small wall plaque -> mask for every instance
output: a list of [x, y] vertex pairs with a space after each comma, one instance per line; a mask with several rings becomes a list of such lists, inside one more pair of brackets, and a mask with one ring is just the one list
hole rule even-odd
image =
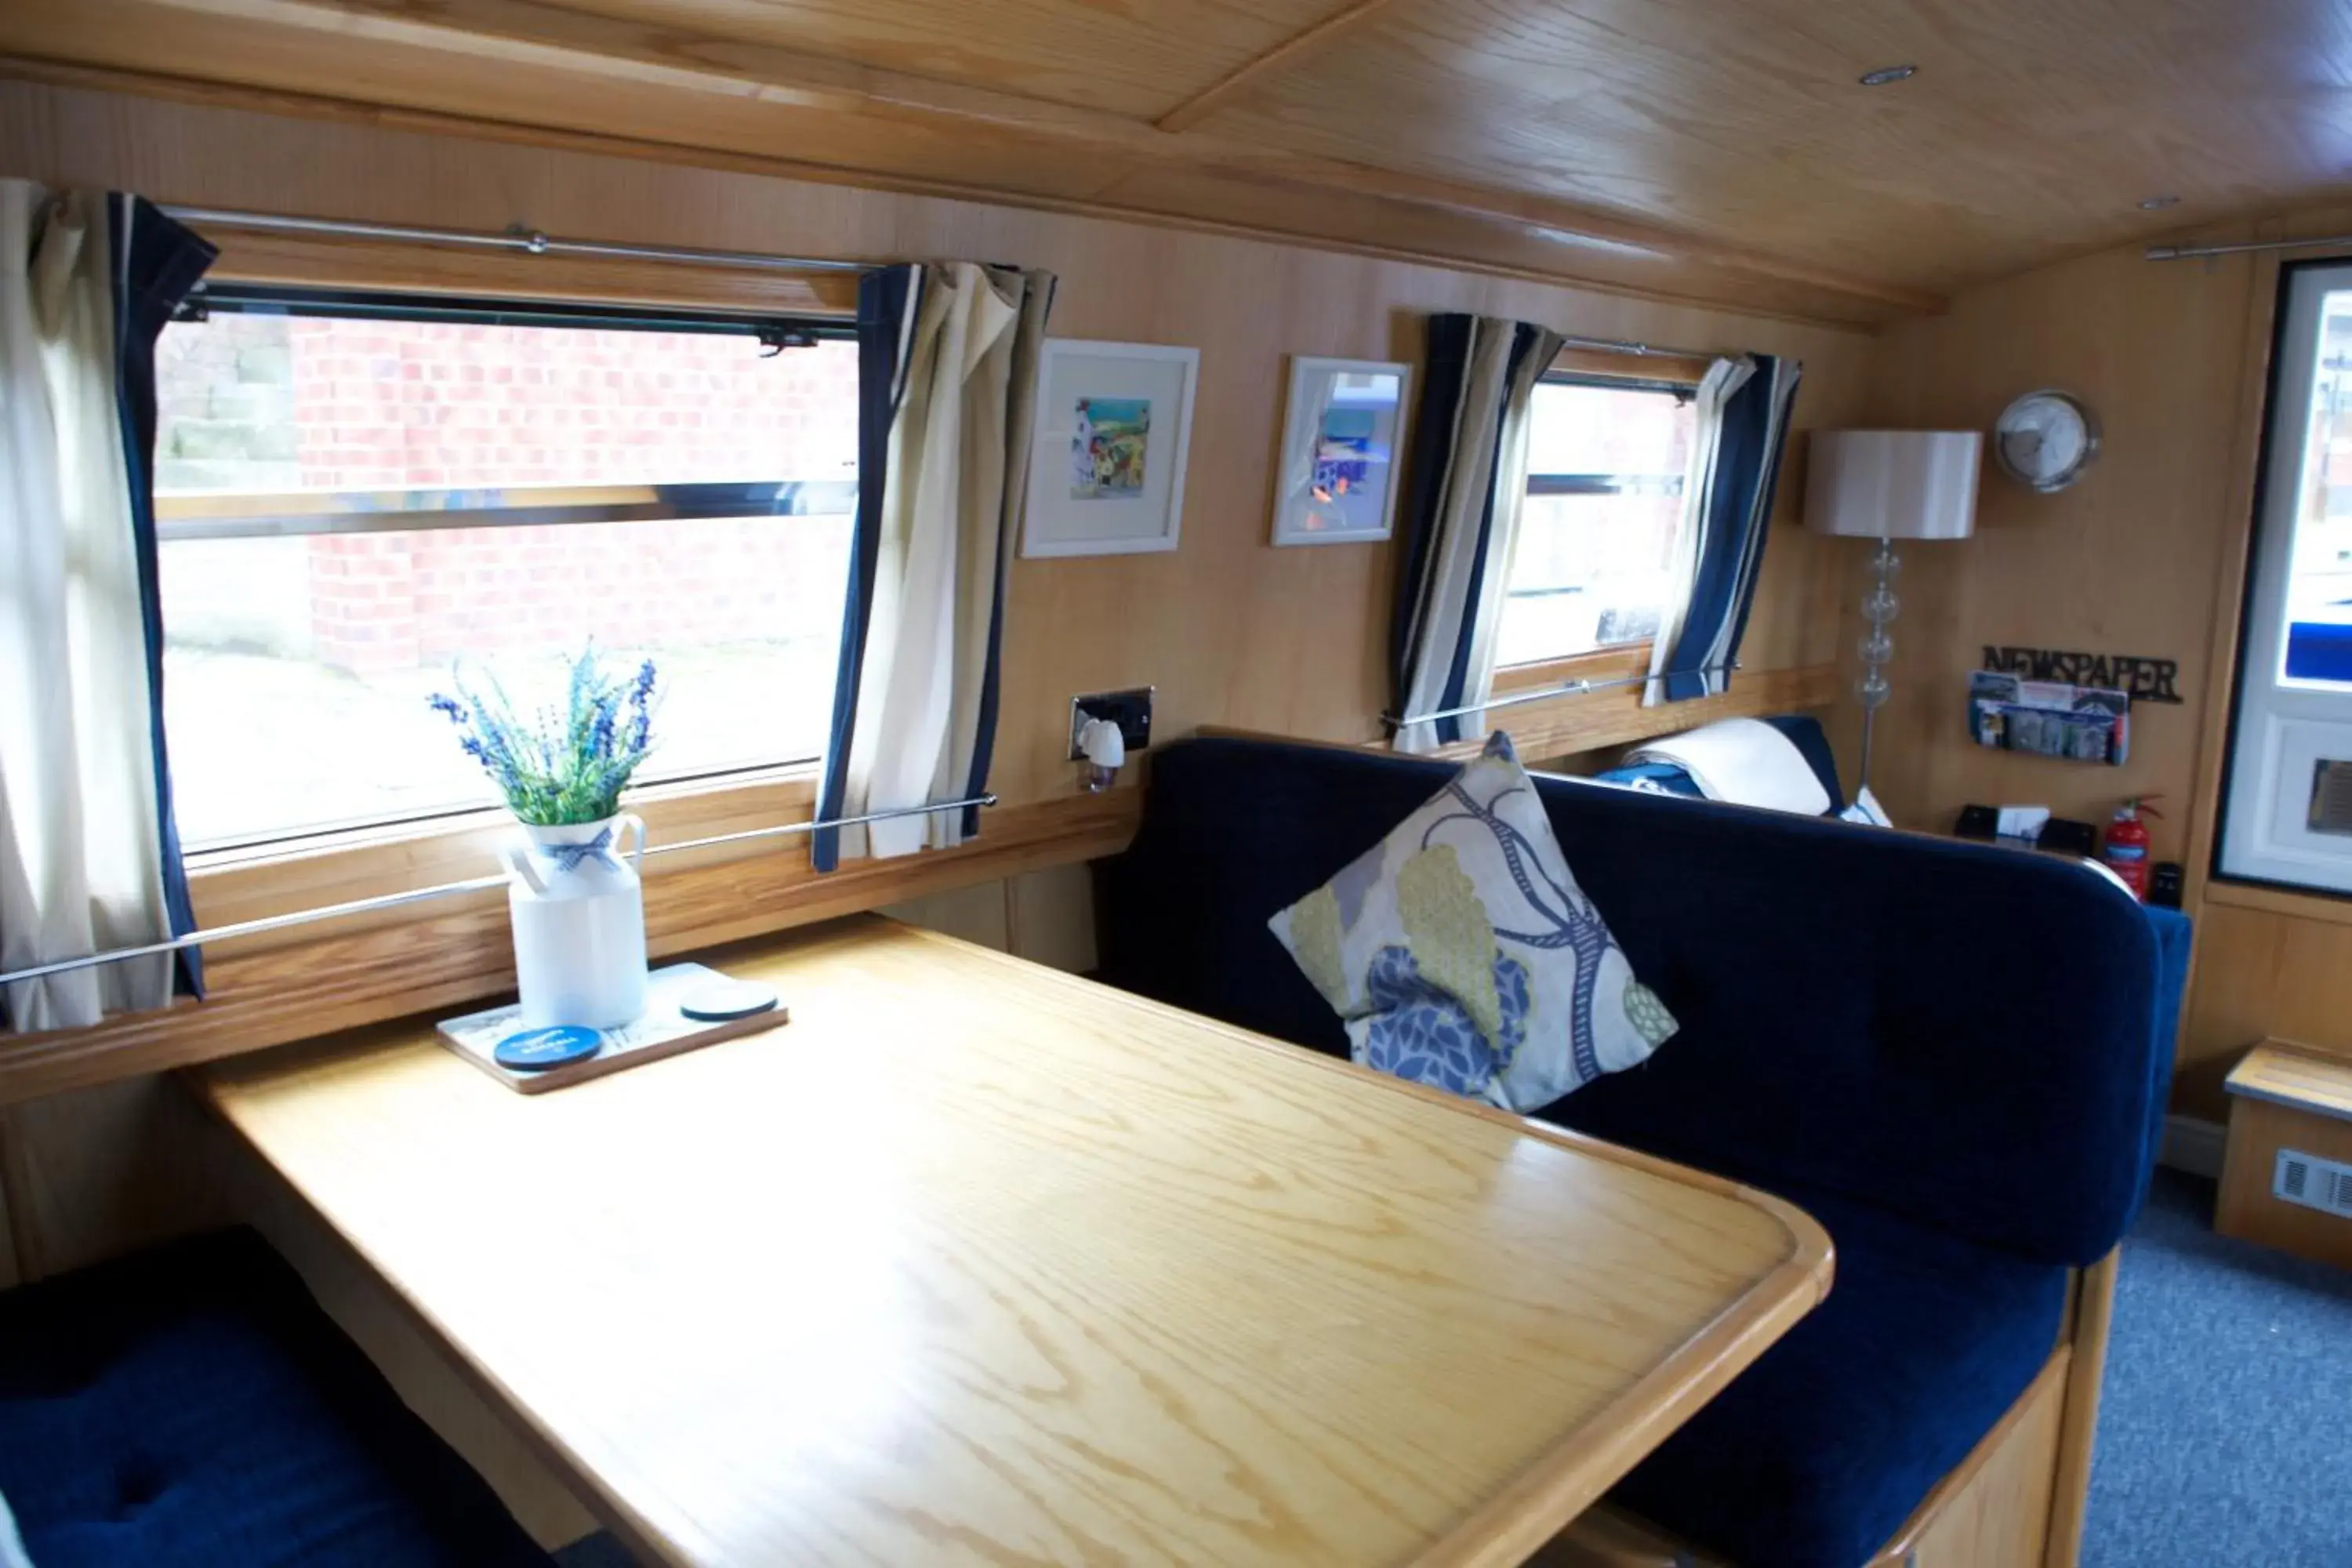
[[2030, 679], [2124, 691], [2134, 700], [2179, 705], [2182, 700], [2176, 689], [2179, 662], [2170, 659], [2054, 649], [1983, 645], [1982, 669], [2018, 675]]

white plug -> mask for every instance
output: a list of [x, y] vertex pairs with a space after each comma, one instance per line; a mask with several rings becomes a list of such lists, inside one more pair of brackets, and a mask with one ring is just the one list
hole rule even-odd
[[1120, 728], [1115, 721], [1093, 717], [1080, 728], [1077, 740], [1085, 759], [1086, 786], [1089, 792], [1099, 793], [1110, 787], [1125, 760], [1125, 742]]

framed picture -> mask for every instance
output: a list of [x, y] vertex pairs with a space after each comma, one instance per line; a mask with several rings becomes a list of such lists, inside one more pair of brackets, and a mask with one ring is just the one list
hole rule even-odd
[[1412, 372], [1404, 363], [1294, 355], [1277, 477], [1273, 542], [1276, 546], [1384, 541], [1391, 537], [1396, 498], [1396, 471]]
[[1199, 358], [1194, 348], [1047, 339], [1044, 346], [1022, 550], [1024, 558], [1174, 551], [1178, 544]]

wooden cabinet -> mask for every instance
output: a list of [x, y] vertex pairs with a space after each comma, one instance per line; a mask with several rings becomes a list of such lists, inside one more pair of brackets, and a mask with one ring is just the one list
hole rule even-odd
[[[2227, 1079], [2231, 1107], [2227, 1148], [2215, 1218], [2217, 1231], [2325, 1262], [2352, 1268], [2352, 1177], [2336, 1178], [2326, 1164], [2352, 1165], [2352, 1062], [2274, 1039], [2252, 1049]], [[2307, 1156], [2300, 1181], [2302, 1202], [2276, 1194], [2282, 1150]]]

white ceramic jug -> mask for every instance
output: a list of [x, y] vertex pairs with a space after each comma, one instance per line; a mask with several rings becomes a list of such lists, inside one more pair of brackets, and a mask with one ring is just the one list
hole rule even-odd
[[[645, 846], [645, 826], [635, 814], [625, 813], [594, 823], [523, 826], [529, 843], [509, 845], [502, 853], [509, 876], [509, 904], [523, 1026], [531, 1028], [565, 1025], [607, 1029], [633, 1023], [645, 1010], [647, 976], [641, 885], [638, 872]], [[620, 835], [635, 830], [633, 859], [625, 862], [618, 852]]]

